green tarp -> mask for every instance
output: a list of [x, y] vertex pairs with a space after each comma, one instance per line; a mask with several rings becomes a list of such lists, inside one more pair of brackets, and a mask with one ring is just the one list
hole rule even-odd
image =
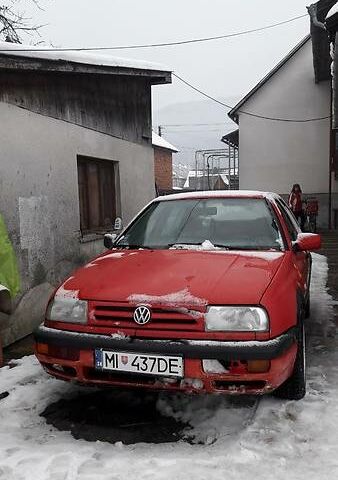
[[2, 285], [9, 289], [12, 297], [14, 297], [19, 292], [20, 288], [20, 279], [16, 257], [13, 248], [9, 239], [6, 227], [3, 219], [0, 213], [0, 285]]

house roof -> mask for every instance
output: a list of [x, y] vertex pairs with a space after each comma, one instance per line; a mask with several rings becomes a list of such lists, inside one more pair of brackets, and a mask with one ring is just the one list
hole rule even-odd
[[76, 73], [98, 73], [128, 75], [138, 75], [152, 77], [152, 83], [171, 83], [171, 70], [159, 64], [124, 58], [116, 57], [111, 55], [80, 51], [61, 51], [48, 48], [4, 42], [0, 42], [0, 68], [12, 68], [26, 70], [46, 70]]
[[221, 178], [225, 185], [229, 185], [229, 179], [227, 175], [226, 174], [218, 173], [214, 173], [210, 172], [209, 175], [205, 171], [201, 170], [195, 171], [197, 170], [190, 170], [188, 173], [186, 180], [184, 184], [184, 188], [189, 188], [190, 186], [190, 179], [197, 179], [197, 181], [201, 179], [203, 180], [203, 179], [207, 180], [208, 179], [213, 180], [213, 185], [215, 185], [216, 184], [218, 179]]
[[233, 108], [232, 108], [228, 114], [231, 119], [238, 123], [238, 115], [242, 106], [262, 87], [291, 59], [311, 38], [311, 35], [308, 35], [298, 43], [278, 64], [259, 82], [258, 82], [250, 92], [240, 100], [238, 104]]
[[331, 32], [335, 32], [337, 31], [338, 21], [338, 2], [336, 2], [329, 11], [325, 19], [325, 25], [328, 31]]
[[335, 3], [329, 11], [326, 17], [326, 21], [329, 17], [330, 18], [334, 15], [338, 13], [338, 3]]
[[239, 129], [237, 129], [227, 134], [222, 137], [221, 141], [226, 144], [233, 147], [239, 147]]
[[330, 68], [332, 60], [330, 56], [330, 42], [328, 33], [324, 26], [325, 19], [328, 13], [335, 4], [337, 0], [320, 0], [308, 8], [311, 20], [311, 31], [313, 55], [313, 61], [316, 83], [331, 79], [331, 73]]
[[179, 151], [178, 149], [167, 141], [165, 139], [154, 132], [152, 132], [152, 145], [155, 147], [162, 148], [170, 151], [176, 153]]

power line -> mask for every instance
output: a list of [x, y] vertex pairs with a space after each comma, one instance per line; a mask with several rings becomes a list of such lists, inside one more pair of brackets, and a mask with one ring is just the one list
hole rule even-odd
[[[183, 129], [178, 132], [176, 132], [177, 134], [180, 133], [184, 132], [185, 133], [189, 133], [196, 134], [204, 132], [206, 133], [215, 132], [220, 132], [224, 131], [225, 124], [224, 123], [223, 128], [221, 127], [220, 127], [216, 129], [198, 130]], [[174, 134], [175, 132], [172, 131], [168, 133]]]
[[93, 51], [116, 50], [138, 49], [162, 47], [176, 46], [188, 44], [200, 43], [236, 37], [263, 31], [287, 24], [298, 20], [302, 18], [308, 17], [308, 14], [304, 14], [299, 16], [294, 17], [287, 20], [261, 27], [223, 35], [199, 38], [186, 40], [169, 42], [145, 44], [126, 45], [118, 46], [96, 47], [62, 48], [37, 48], [27, 49], [29, 48], [21, 49], [0, 49], [0, 52], [46, 52], [51, 51], [55, 52], [82, 51]]
[[[200, 126], [224, 126], [225, 123], [227, 123], [226, 120], [222, 123], [196, 123], [178, 124], [161, 124], [161, 127], [163, 127], [166, 129], [169, 127], [184, 127], [189, 126], [187, 127]], [[229, 121], [228, 123], [230, 123]]]
[[[303, 119], [292, 119], [273, 117], [266, 116], [253, 113], [242, 110], [238, 110], [239, 113], [247, 115], [253, 117], [267, 120], [283, 122], [294, 123], [304, 123], [325, 120], [330, 118], [330, 116], [326, 116], [313, 118]], [[190, 83], [175, 73], [171, 73], [179, 80], [186, 85], [203, 96], [224, 107], [228, 109], [232, 110], [234, 107], [227, 104], [213, 97], [205, 92], [194, 86]]]

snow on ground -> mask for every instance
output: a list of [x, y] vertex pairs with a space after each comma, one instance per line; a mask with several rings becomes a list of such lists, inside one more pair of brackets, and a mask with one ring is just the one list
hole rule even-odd
[[[9, 390], [9, 396], [0, 401], [0, 480], [137, 480], [170, 479], [180, 480], [257, 479], [321, 480], [338, 478], [338, 449], [338, 341], [324, 336], [312, 338], [309, 348], [308, 393], [304, 400], [299, 402], [277, 400], [271, 397], [265, 397], [260, 401], [250, 398], [238, 400], [221, 396], [194, 397], [160, 394], [156, 407], [164, 414], [191, 424], [186, 433], [187, 437], [194, 438], [194, 444], [183, 441], [167, 444], [139, 444], [126, 446], [119, 442], [114, 444], [76, 440], [67, 432], [61, 432], [46, 424], [45, 419], [39, 415], [47, 406], [61, 398], [69, 398], [84, 391], [80, 387], [58, 381], [48, 377], [41, 369], [34, 357], [27, 357], [0, 370], [0, 391]], [[316, 323], [324, 322], [324, 334], [332, 314], [331, 299], [326, 289], [327, 267], [326, 258], [314, 254], [314, 278], [312, 290], [313, 311]]]

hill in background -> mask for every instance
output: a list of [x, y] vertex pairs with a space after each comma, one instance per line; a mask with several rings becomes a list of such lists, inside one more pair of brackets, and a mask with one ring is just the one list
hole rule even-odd
[[[195, 157], [195, 151], [202, 149], [220, 149], [226, 146], [221, 141], [222, 136], [231, 131], [237, 128], [236, 124], [230, 120], [227, 115], [228, 111], [222, 106], [207, 100], [205, 101], [197, 101], [173, 104], [162, 109], [154, 114], [154, 127], [157, 131], [158, 125], [162, 126], [162, 135], [171, 143], [178, 148], [180, 152], [174, 155], [174, 167], [176, 172], [181, 176], [185, 176], [185, 172], [194, 165]], [[239, 99], [239, 96], [220, 100], [229, 105], [235, 105]]]

